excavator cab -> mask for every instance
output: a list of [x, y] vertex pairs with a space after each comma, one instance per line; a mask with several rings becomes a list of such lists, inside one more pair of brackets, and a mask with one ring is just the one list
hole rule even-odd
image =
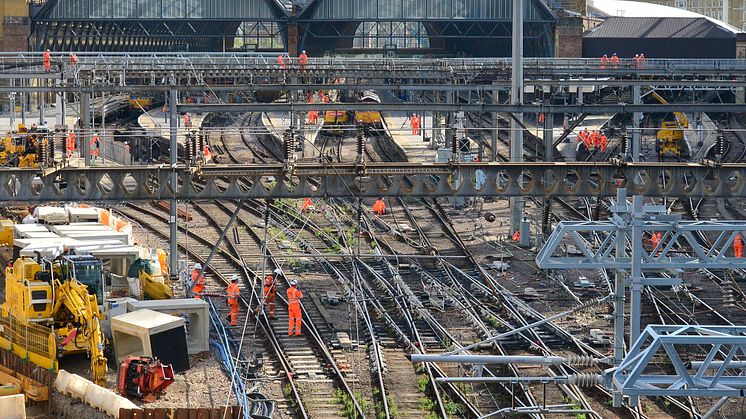
[[95, 295], [98, 302], [103, 302], [103, 285], [104, 281], [103, 274], [103, 264], [101, 260], [91, 255], [65, 255], [60, 258], [61, 262], [61, 281], [74, 278], [87, 287], [90, 294]]

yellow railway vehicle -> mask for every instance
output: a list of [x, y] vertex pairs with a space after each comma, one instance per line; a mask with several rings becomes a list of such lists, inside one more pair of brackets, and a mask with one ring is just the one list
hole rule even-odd
[[130, 96], [128, 101], [131, 108], [137, 110], [143, 110], [147, 109], [152, 106], [153, 102], [153, 97], [140, 97]]
[[322, 129], [323, 133], [334, 135], [342, 135], [344, 131], [345, 126], [350, 125], [350, 113], [346, 111], [327, 111], [324, 115], [324, 123]]
[[[382, 128], [382, 117], [380, 111], [357, 111], [355, 114], [356, 123], [365, 127]], [[376, 93], [370, 90], [366, 90], [361, 95], [359, 101], [361, 103], [381, 103], [380, 98]]]

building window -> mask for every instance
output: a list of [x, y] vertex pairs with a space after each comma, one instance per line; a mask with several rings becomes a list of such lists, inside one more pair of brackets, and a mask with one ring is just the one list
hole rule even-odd
[[421, 22], [370, 22], [364, 21], [357, 28], [353, 42], [353, 48], [360, 49], [409, 49], [430, 48], [427, 31]]
[[687, 4], [686, 0], [676, 0], [675, 7], [681, 9], [685, 9], [687, 8]]

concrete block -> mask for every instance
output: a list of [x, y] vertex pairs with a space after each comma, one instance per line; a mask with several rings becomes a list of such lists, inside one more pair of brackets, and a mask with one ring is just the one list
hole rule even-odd
[[111, 324], [112, 334], [117, 363], [121, 363], [126, 356], [140, 356], [145, 355], [158, 358], [165, 364], [172, 364], [175, 373], [179, 373], [189, 369], [188, 355], [184, 325], [184, 319], [148, 309], [143, 309], [111, 318]]
[[209, 351], [209, 306], [207, 302], [203, 300], [194, 298], [187, 299], [153, 300], [140, 301], [132, 299], [127, 302], [127, 311], [132, 312], [143, 309], [147, 309], [174, 316], [183, 318], [185, 320], [187, 348], [190, 355], [202, 352]]
[[16, 394], [14, 395], [4, 396], [0, 397], [0, 410], [4, 419], [26, 419], [25, 402], [24, 394]]

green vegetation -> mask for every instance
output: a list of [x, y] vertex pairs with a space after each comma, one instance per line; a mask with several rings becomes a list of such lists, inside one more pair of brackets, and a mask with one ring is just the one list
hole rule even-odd
[[[348, 418], [354, 418], [358, 417], [353, 400], [343, 389], [337, 389], [333, 394], [333, 398], [336, 403], [341, 405], [341, 409], [340, 412]], [[354, 397], [363, 412], [368, 410], [366, 401], [360, 392], [355, 392]]]
[[493, 328], [498, 329], [502, 326], [501, 322], [494, 316], [490, 315], [488, 315], [486, 320]]
[[[387, 400], [389, 415], [392, 418], [397, 418], [399, 413], [398, 412], [398, 407], [393, 399], [389, 396], [386, 400]], [[378, 419], [386, 419], [386, 414], [385, 410], [383, 406], [382, 400], [378, 400], [375, 405], [375, 408], [378, 413], [377, 415]], [[381, 394], [380, 389], [374, 387], [373, 392], [374, 399], [381, 399]]]
[[422, 393], [425, 393], [428, 385], [429, 383], [429, 378], [427, 375], [423, 375], [418, 378], [417, 384], [418, 390], [418, 391]]

